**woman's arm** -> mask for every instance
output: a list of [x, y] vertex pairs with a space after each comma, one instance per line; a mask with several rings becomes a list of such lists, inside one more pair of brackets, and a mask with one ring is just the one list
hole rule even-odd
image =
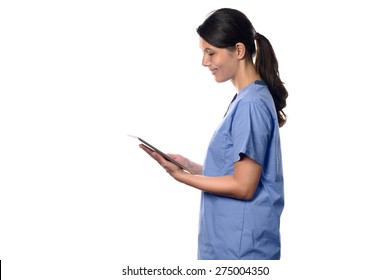
[[170, 175], [178, 181], [198, 189], [204, 191], [219, 195], [227, 196], [239, 199], [249, 200], [253, 197], [260, 179], [262, 168], [260, 164], [250, 158], [245, 156], [239, 161], [234, 164], [234, 171], [233, 175], [223, 176], [201, 176], [201, 165], [195, 164], [193, 165], [198, 169], [196, 173], [198, 175], [191, 174], [181, 169], [174, 164], [166, 160], [160, 155], [144, 146], [139, 146], [159, 163]]
[[180, 182], [198, 189], [204, 191], [219, 195], [227, 196], [244, 200], [250, 200], [253, 196], [256, 190], [260, 177], [262, 168], [260, 164], [248, 157], [244, 156], [242, 159], [234, 164], [234, 172], [232, 175], [224, 176], [217, 176], [213, 177], [209, 176], [192, 175], [180, 169], [180, 170], [175, 169], [174, 171], [170, 172], [171, 176]]

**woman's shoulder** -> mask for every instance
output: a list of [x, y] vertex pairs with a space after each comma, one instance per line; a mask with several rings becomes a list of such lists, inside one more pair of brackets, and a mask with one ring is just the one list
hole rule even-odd
[[261, 104], [267, 104], [265, 105], [273, 104], [273, 100], [267, 85], [264, 81], [257, 80], [249, 85], [241, 91], [239, 100], [242, 102], [256, 103], [260, 105]]

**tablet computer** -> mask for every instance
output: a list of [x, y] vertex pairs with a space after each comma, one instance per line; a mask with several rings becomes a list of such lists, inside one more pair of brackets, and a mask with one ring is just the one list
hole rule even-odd
[[142, 143], [162, 156], [168, 161], [172, 162], [173, 163], [182, 169], [187, 171], [190, 173], [194, 173], [189, 170], [183, 165], [178, 162], [171, 157], [166, 154], [152, 145], [148, 142], [141, 138], [137, 136], [131, 135], [129, 134], [128, 136], [139, 140]]

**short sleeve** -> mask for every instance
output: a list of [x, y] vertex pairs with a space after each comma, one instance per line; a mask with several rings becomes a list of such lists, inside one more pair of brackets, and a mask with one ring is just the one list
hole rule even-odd
[[232, 135], [234, 155], [234, 162], [239, 161], [244, 154], [260, 164], [263, 165], [266, 157], [267, 150], [272, 133], [273, 125], [273, 119], [268, 109], [264, 103], [246, 102], [238, 104], [237, 110], [236, 110], [232, 124]]

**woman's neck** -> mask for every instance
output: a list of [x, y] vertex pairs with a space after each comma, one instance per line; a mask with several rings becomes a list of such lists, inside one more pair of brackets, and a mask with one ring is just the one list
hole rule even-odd
[[257, 80], [261, 80], [261, 78], [260, 74], [256, 72], [255, 68], [253, 63], [244, 63], [240, 69], [238, 70], [236, 75], [231, 81], [235, 87], [237, 92], [239, 92], [244, 88], [250, 84]]

